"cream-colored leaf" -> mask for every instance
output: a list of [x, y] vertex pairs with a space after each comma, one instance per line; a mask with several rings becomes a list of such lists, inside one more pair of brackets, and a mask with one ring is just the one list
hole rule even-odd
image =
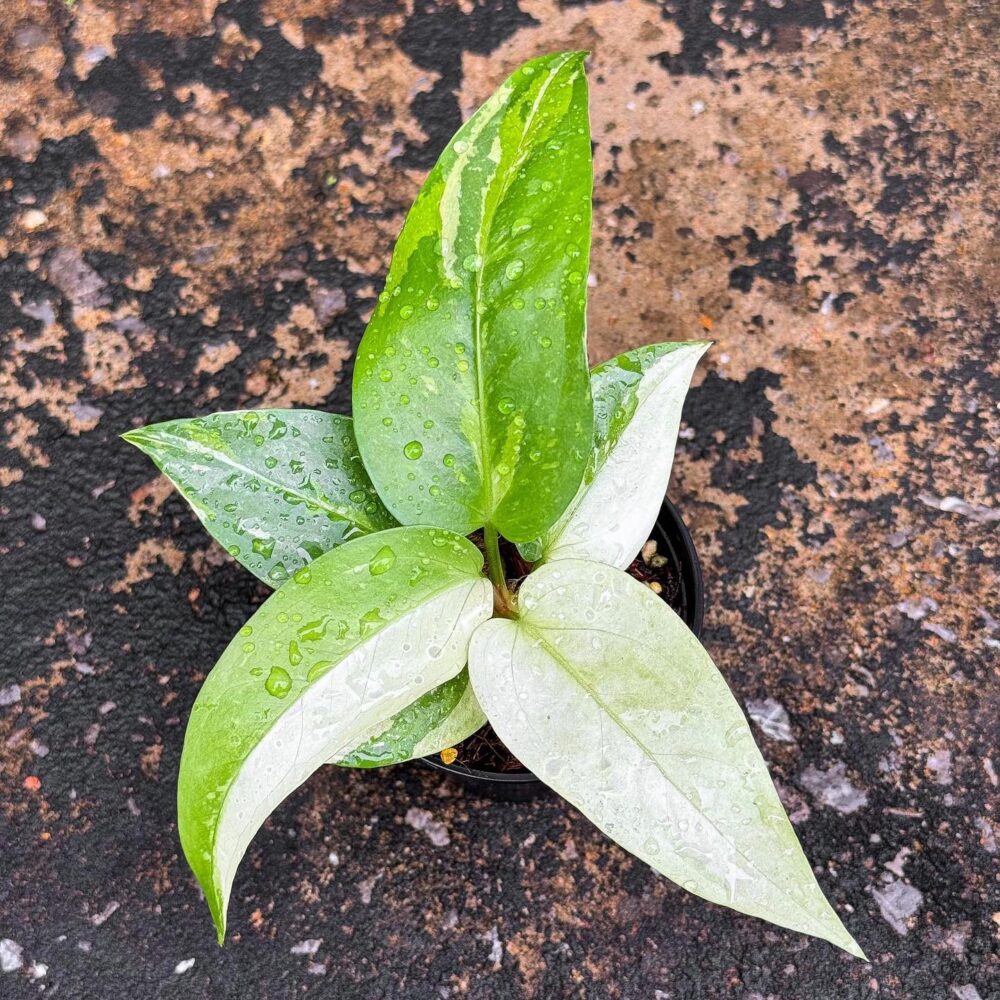
[[581, 560], [564, 560], [542, 567], [527, 578], [520, 592], [520, 620], [493, 619], [477, 628], [470, 646], [469, 670], [476, 693], [497, 734], [518, 758], [622, 846], [688, 890], [706, 899], [830, 941], [857, 956], [862, 954], [823, 895], [786, 816], [740, 707], [704, 649], [675, 613], [646, 587], [616, 568]]
[[698, 362], [709, 346], [708, 342], [658, 344], [630, 351], [595, 368], [591, 376], [595, 410], [595, 451], [575, 498], [541, 544], [541, 552], [523, 546], [525, 556], [547, 562], [580, 557], [623, 568], [628, 567], [650, 535], [668, 486], [685, 395]]

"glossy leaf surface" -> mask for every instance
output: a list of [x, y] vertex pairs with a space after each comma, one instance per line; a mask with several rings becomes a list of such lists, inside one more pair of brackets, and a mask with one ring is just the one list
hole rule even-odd
[[203, 685], [191, 714], [182, 754], [178, 791], [179, 831], [185, 854], [204, 891], [221, 939], [235, 870], [255, 832], [273, 809], [323, 763], [344, 756], [387, 728], [387, 722], [425, 694], [463, 671], [471, 632], [493, 612], [492, 588], [481, 574], [482, 556], [471, 542], [438, 528], [398, 528], [350, 541], [315, 560], [267, 600], [229, 645]]
[[294, 572], [328, 550], [352, 538], [393, 526], [396, 522], [381, 503], [360, 460], [351, 418], [309, 410], [266, 409], [217, 413], [210, 416], [159, 423], [128, 432], [123, 437], [147, 454], [183, 495], [211, 535], [250, 571], [272, 586], [281, 586]]
[[399, 236], [383, 294], [360, 345], [354, 374], [353, 407], [360, 448], [370, 474], [388, 508], [402, 523], [431, 523], [466, 534], [490, 522], [511, 541], [535, 539], [554, 522], [577, 491], [590, 450], [593, 420], [585, 346], [585, 315], [590, 237], [592, 172], [583, 53], [562, 53], [531, 61], [514, 73], [455, 136], [428, 177]]
[[689, 891], [706, 899], [830, 941], [857, 956], [862, 954], [821, 892], [774, 788], [741, 709], [705, 650], [670, 607], [640, 582], [611, 566], [579, 560], [565, 560], [543, 566], [527, 578], [520, 592], [521, 620], [492, 619], [476, 629], [470, 648], [469, 668], [475, 691], [498, 735], [518, 758], [622, 846]]
[[626, 569], [649, 538], [668, 486], [685, 396], [698, 361], [711, 344], [707, 342], [657, 344], [629, 351], [595, 368], [591, 374], [594, 403], [594, 449], [578, 493], [543, 542], [521, 546], [524, 556], [533, 561], [584, 558]]
[[427, 693], [392, 718], [385, 729], [348, 754], [331, 761], [342, 766], [367, 768], [383, 766], [437, 753], [460, 742], [478, 731], [487, 721], [470, 684], [468, 670], [464, 671]]

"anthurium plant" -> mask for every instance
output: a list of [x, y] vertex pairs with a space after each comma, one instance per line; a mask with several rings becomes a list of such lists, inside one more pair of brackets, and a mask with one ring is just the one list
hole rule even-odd
[[[178, 786], [179, 833], [186, 856], [204, 892], [222, 942], [234, 873], [255, 832], [281, 800], [325, 763], [371, 768], [443, 751], [490, 723], [515, 756], [618, 843], [661, 873], [701, 897], [861, 952], [821, 892], [789, 823], [741, 709], [704, 648], [662, 598], [624, 571], [649, 537], [668, 482], [684, 396], [706, 342], [664, 343], [632, 350], [588, 371], [585, 316], [591, 222], [592, 163], [583, 52], [548, 55], [522, 65], [455, 135], [428, 176], [403, 226], [380, 299], [358, 349], [353, 378], [353, 418], [308, 410], [253, 410], [154, 424], [125, 434], [174, 482], [215, 540], [275, 591], [234, 637], [200, 690], [187, 727]], [[532, 571], [518, 583], [507, 578], [499, 539], [515, 544]]]

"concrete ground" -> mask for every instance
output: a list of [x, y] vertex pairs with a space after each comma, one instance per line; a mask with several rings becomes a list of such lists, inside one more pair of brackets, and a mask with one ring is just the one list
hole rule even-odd
[[[202, 0], [7, 0], [0, 13], [0, 781], [0, 993], [4, 998], [508, 998], [985, 1000], [1000, 995], [998, 857], [997, 355], [996, 284], [997, 9], [977, 0], [749, 0], [555, 3], [550, 0]], [[380, 286], [393, 240], [424, 173], [460, 121], [525, 57], [567, 47], [589, 49], [596, 175], [590, 326], [593, 361], [649, 341], [710, 336], [717, 341], [690, 397], [670, 494], [686, 514], [706, 566], [706, 644], [756, 723], [758, 738], [819, 880], [872, 962], [694, 899], [624, 854], [558, 798], [515, 807], [471, 798], [418, 764], [368, 774], [325, 768], [280, 808], [254, 842], [236, 881], [229, 938], [221, 952], [177, 842], [173, 795], [185, 720], [201, 680], [265, 591], [216, 547], [150, 464], [116, 437], [134, 424], [248, 405], [348, 408], [353, 355]]]

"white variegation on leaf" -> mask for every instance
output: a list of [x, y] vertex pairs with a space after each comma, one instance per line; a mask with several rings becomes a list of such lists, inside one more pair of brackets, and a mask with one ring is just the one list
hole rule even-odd
[[667, 489], [680, 423], [682, 408], [694, 370], [711, 342], [657, 344], [630, 351], [596, 367], [590, 376], [594, 403], [594, 450], [577, 495], [543, 540], [520, 547], [528, 560], [550, 562], [561, 559], [584, 558], [623, 568], [629, 565], [649, 537]]
[[201, 417], [163, 422], [131, 430], [122, 436], [149, 456], [189, 503], [209, 533], [238, 561], [267, 584], [278, 587], [314, 558], [352, 538], [389, 528], [396, 524], [375, 491], [360, 458], [350, 417], [303, 409], [262, 409], [220, 412]]
[[[446, 530], [417, 527], [393, 529], [345, 543], [297, 572], [292, 581], [269, 598], [227, 648], [199, 692], [186, 733], [178, 786], [179, 833], [186, 856], [202, 887], [222, 941], [229, 895], [236, 868], [255, 832], [272, 810], [323, 763], [342, 758], [377, 735], [384, 739], [392, 719], [464, 670], [471, 633], [493, 613], [492, 588], [482, 575], [482, 556], [472, 543]], [[413, 728], [398, 734], [411, 752], [414, 748]]]
[[784, 811], [742, 711], [709, 656], [678, 616], [651, 590], [618, 569], [585, 560], [561, 560], [537, 569], [521, 587], [519, 620], [494, 619], [478, 627], [471, 641], [469, 667], [474, 689], [496, 732], [518, 759], [572, 803], [619, 844], [686, 889], [709, 900], [827, 940], [857, 956], [863, 955], [821, 892]]

